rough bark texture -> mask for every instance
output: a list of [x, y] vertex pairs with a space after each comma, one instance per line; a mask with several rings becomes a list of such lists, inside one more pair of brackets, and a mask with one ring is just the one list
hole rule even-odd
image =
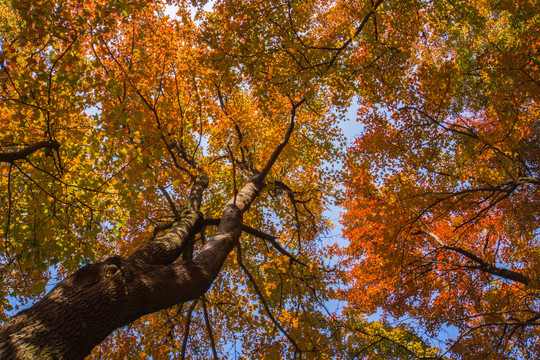
[[226, 258], [237, 243], [241, 233], [243, 212], [247, 210], [260, 191], [260, 185], [250, 182], [236, 195], [236, 204], [232, 199], [225, 207], [217, 230], [195, 259], [173, 263], [181, 254], [187, 242], [197, 230], [201, 217], [199, 209], [203, 191], [208, 184], [208, 179], [203, 177], [194, 184], [190, 198], [183, 211], [181, 217], [166, 234], [138, 250], [127, 258], [113, 257], [103, 262], [86, 266], [62, 281], [40, 301], [30, 308], [22, 311], [10, 320], [0, 331], [0, 359], [82, 359], [114, 330], [130, 323], [142, 316], [201, 296], [207, 291], [218, 274]]
[[283, 141], [277, 146], [263, 169], [244, 185], [224, 207], [216, 233], [208, 241], [195, 258], [176, 262], [196, 232], [202, 219], [200, 208], [203, 193], [209, 182], [207, 175], [200, 176], [192, 187], [190, 196], [180, 215], [180, 219], [174, 223], [167, 233], [135, 251], [130, 257], [112, 257], [100, 263], [87, 265], [62, 281], [41, 300], [30, 308], [22, 311], [8, 321], [0, 331], [0, 360], [40, 359], [45, 360], [59, 359], [72, 360], [83, 359], [114, 330], [130, 323], [142, 316], [202, 296], [211, 286], [227, 257], [237, 244], [242, 232], [242, 215], [247, 211], [262, 189], [267, 175], [292, 134], [296, 109], [302, 104], [303, 100], [292, 106], [290, 123]]

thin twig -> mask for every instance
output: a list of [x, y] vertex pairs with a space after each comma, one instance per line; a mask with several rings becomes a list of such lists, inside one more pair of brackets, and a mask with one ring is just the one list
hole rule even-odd
[[187, 314], [183, 339], [180, 357], [181, 360], [185, 360], [185, 355], [187, 344], [187, 343], [189, 336], [189, 330], [191, 322], [191, 319], [192, 313], [194, 309], [198, 302], [198, 300], [194, 300], [192, 304], [188, 310]]
[[291, 337], [281, 325], [275, 318], [272, 313], [257, 284], [255, 280], [250, 272], [244, 264], [242, 260], [240, 243], [237, 246], [237, 261], [240, 267], [248, 277], [267, 314], [270, 319], [274, 324], [287, 338], [294, 347], [298, 353], [302, 353], [302, 351], [299, 347], [295, 340]]

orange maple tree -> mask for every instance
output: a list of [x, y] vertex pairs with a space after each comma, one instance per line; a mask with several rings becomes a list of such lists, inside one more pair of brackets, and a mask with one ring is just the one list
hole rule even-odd
[[[360, 314], [381, 307], [394, 316], [413, 315], [434, 332], [443, 323], [460, 327], [462, 336], [452, 349], [457, 355], [470, 344], [495, 353], [535, 351], [530, 335], [535, 329], [535, 233], [537, 78], [536, 6], [533, 2], [352, 0], [250, 1], [1, 0], [0, 5], [0, 195], [5, 206], [0, 209], [0, 306], [1, 312], [0, 357], [9, 359], [236, 358], [427, 358], [439, 355], [409, 327], [367, 322]], [[356, 97], [367, 132], [351, 153], [347, 224], [352, 285], [348, 298], [352, 307], [340, 315], [327, 310], [328, 301], [334, 299], [342, 272], [334, 267], [321, 239], [330, 226], [322, 213], [334, 197], [340, 177], [331, 167], [342, 159], [344, 144], [338, 125]], [[479, 337], [492, 331], [501, 344], [480, 341]], [[14, 315], [17, 307], [34, 304]]]
[[[415, 43], [414, 51], [401, 59], [390, 75], [380, 68], [373, 70], [382, 86], [367, 88], [360, 99], [359, 118], [365, 125], [364, 132], [349, 151], [343, 221], [351, 245], [342, 250], [343, 264], [350, 267], [351, 288], [346, 294], [350, 306], [361, 312], [380, 312], [385, 319], [413, 320], [419, 332], [424, 331], [427, 337], [447, 337], [443, 355], [469, 359], [534, 359], [540, 352], [537, 341], [540, 322], [540, 261], [539, 254], [540, 188], [539, 137], [540, 65], [538, 29], [540, 24], [538, 3], [531, 1], [480, 1], [417, 2], [416, 7], [419, 15], [406, 31], [396, 30]], [[394, 40], [396, 28], [380, 26], [381, 41]]]
[[[42, 1], [1, 1], [0, 107], [0, 193], [6, 206], [1, 209], [1, 304], [0, 357], [10, 359], [154, 358], [218, 358], [248, 354], [252, 358], [310, 358], [345, 357], [350, 348], [340, 345], [353, 338], [357, 347], [374, 340], [398, 344], [391, 330], [347, 336], [347, 331], [363, 321], [345, 326], [325, 306], [338, 279], [319, 237], [330, 227], [322, 213], [335, 192], [336, 175], [329, 165], [338, 161], [342, 153], [340, 133], [336, 125], [355, 91], [342, 84], [350, 79], [345, 69], [361, 38], [382, 1], [338, 5], [324, 1], [236, 1], [199, 2], [46, 0]], [[11, 317], [20, 306], [33, 305]], [[401, 345], [385, 353], [401, 352]]]

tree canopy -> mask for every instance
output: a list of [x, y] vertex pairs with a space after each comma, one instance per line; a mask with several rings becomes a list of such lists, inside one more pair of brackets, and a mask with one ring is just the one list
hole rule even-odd
[[347, 196], [344, 202], [347, 212], [343, 219], [350, 244], [346, 252], [354, 263], [350, 276], [354, 284], [347, 295], [351, 305], [361, 311], [382, 310], [387, 318], [413, 318], [431, 336], [438, 336], [450, 327], [456, 335], [448, 341], [447, 352], [460, 358], [497, 359], [532, 359], [538, 357], [539, 279], [538, 239], [539, 213], [538, 110], [540, 89], [538, 41], [539, 9], [534, 2], [475, 1], [426, 4], [418, 9], [425, 15], [418, 18], [415, 54], [403, 63], [394, 79], [367, 95], [373, 104], [360, 106], [359, 117], [365, 125], [365, 131], [350, 151], [348, 163]]
[[[281, 0], [249, 1], [0, 0], [0, 196], [5, 206], [0, 209], [0, 318], [0, 355], [13, 359], [250, 358], [376, 359], [536, 357], [538, 318], [538, 170], [539, 8], [534, 1], [374, 1]], [[347, 247], [323, 241], [332, 226], [323, 212], [337, 199], [341, 200]], [[349, 150], [339, 126], [353, 106], [365, 131]], [[449, 327], [457, 328], [458, 337], [439, 350], [428, 340]], [[391, 319], [415, 318], [413, 325], [391, 325]], [[341, 312], [328, 307], [338, 299], [347, 303]], [[369, 321], [366, 316], [379, 310], [381, 321]], [[14, 316], [18, 306], [34, 305]], [[52, 290], [46, 285], [63, 278]]]

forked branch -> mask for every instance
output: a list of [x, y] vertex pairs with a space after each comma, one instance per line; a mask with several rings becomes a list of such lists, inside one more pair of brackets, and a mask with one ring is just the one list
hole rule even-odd
[[[244, 224], [242, 226], [242, 231], [253, 236], [257, 237], [261, 239], [269, 242], [277, 251], [283, 255], [287, 256], [290, 260], [304, 266], [308, 266], [306, 264], [300, 261], [281, 246], [277, 240], [278, 239], [274, 236], [252, 227]], [[202, 220], [201, 224], [208, 226], [215, 226], [219, 225], [220, 219], [207, 219]]]
[[203, 193], [208, 185], [209, 181], [208, 177], [204, 175], [197, 179], [193, 185], [187, 202], [180, 214], [178, 214], [179, 220], [174, 223], [168, 232], [146, 245], [136, 250], [130, 257], [131, 259], [155, 265], [164, 264], [169, 264], [176, 260], [182, 252], [190, 236], [193, 236], [197, 224], [202, 217], [200, 209]]
[[195, 300], [189, 308], [186, 315], [186, 319], [184, 332], [181, 350], [180, 359], [185, 360], [185, 355], [187, 347], [187, 342], [189, 338], [189, 333], [191, 322], [191, 320], [192, 314], [199, 300]]
[[251, 180], [261, 186], [266, 176], [273, 166], [282, 151], [288, 143], [294, 129], [295, 120], [296, 114], [297, 109], [305, 102], [305, 98], [296, 103], [292, 103], [292, 108], [290, 114], [290, 122], [283, 140], [274, 150], [268, 161], [263, 169]]

